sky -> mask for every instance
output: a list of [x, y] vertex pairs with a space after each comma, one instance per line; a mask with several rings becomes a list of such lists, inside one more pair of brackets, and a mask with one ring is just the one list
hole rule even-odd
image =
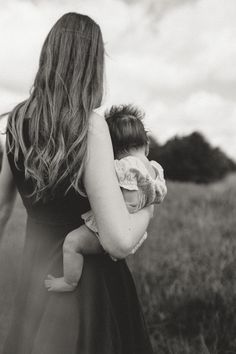
[[106, 52], [106, 94], [104, 100], [104, 107], [108, 107], [112, 104], [135, 103], [146, 111], [146, 125], [161, 143], [174, 135], [185, 135], [197, 130], [203, 133], [214, 146], [219, 146], [232, 157], [236, 159], [236, 23], [236, 0], [230, 0], [77, 0], [8, 0], [0, 4], [0, 114], [10, 110], [20, 101], [28, 97], [37, 69], [40, 51], [44, 40], [49, 30], [59, 17], [66, 12], [73, 11], [89, 15], [97, 21], [102, 28]]

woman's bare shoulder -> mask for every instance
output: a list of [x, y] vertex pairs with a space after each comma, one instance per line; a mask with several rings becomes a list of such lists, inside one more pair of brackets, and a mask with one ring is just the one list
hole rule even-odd
[[90, 116], [90, 124], [89, 129], [90, 131], [95, 133], [108, 131], [108, 127], [105, 119], [104, 116], [101, 115], [95, 112], [92, 112]]
[[92, 150], [95, 155], [99, 155], [103, 152], [107, 157], [108, 151], [113, 151], [112, 148], [110, 135], [109, 131], [108, 126], [104, 117], [94, 112], [93, 112], [90, 117], [88, 136], [88, 142], [89, 150]]

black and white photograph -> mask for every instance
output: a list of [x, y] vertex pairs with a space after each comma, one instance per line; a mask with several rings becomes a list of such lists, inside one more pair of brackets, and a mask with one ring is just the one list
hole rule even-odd
[[0, 310], [0, 354], [236, 354], [236, 0], [8, 0], [0, 2]]

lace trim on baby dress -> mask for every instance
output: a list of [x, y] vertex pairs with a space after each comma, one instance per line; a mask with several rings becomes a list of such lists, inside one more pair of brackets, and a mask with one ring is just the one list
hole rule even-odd
[[140, 209], [146, 205], [154, 203], [161, 203], [163, 200], [167, 192], [163, 169], [161, 165], [155, 161], [149, 161], [154, 169], [156, 174], [155, 178], [152, 177], [143, 162], [139, 158], [132, 156], [128, 156], [119, 160], [115, 160], [115, 167], [118, 180], [120, 187], [129, 190], [133, 190], [142, 191], [142, 195], [140, 192], [140, 198], [142, 198], [139, 208]]

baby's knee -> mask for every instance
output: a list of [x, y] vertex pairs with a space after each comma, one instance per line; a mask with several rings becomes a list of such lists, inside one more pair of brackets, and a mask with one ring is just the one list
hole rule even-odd
[[77, 233], [71, 232], [66, 237], [63, 246], [63, 252], [67, 252], [76, 251], [78, 249], [79, 243], [79, 238]]

